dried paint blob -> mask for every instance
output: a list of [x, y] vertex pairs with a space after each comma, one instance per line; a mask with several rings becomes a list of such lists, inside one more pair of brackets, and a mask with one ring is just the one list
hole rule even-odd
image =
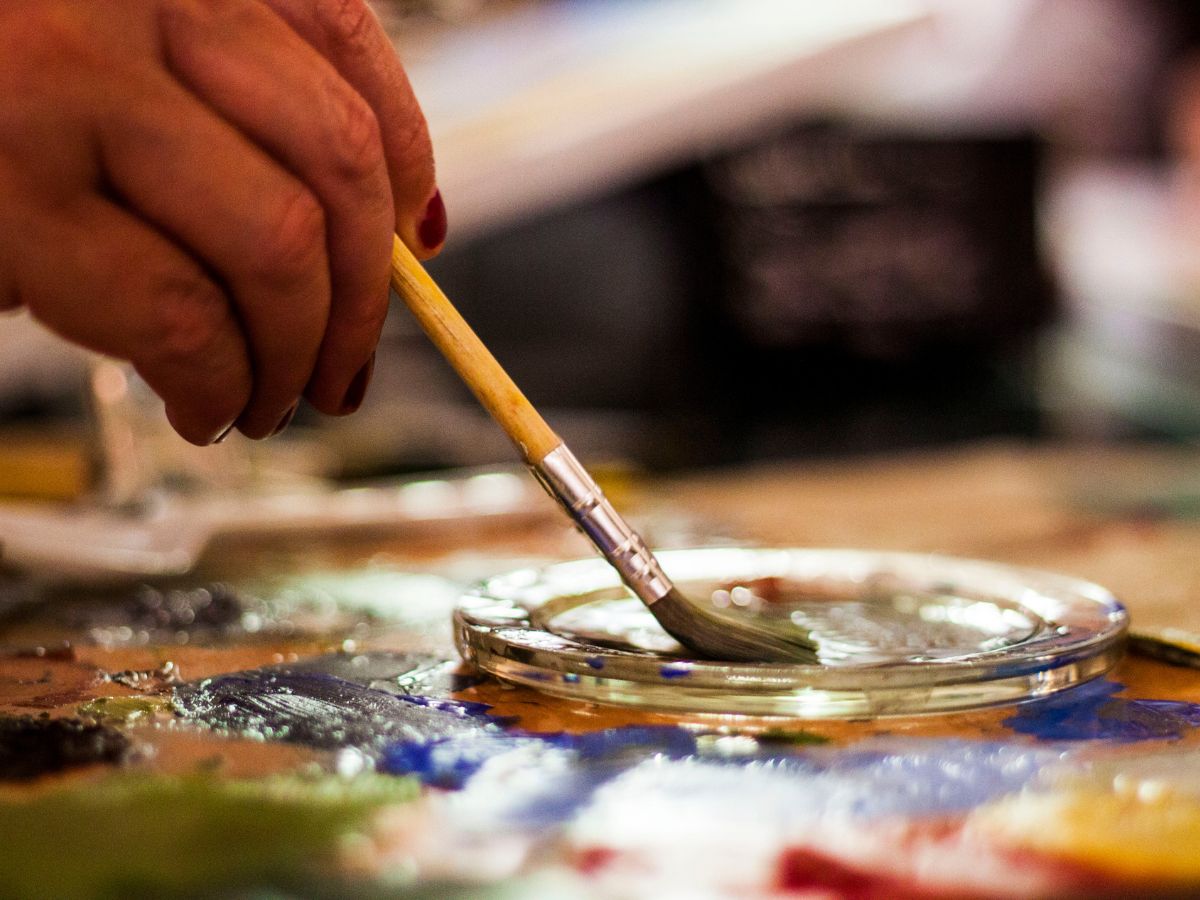
[[151, 720], [161, 715], [165, 716], [174, 712], [169, 700], [159, 697], [133, 696], [98, 697], [80, 705], [77, 710], [80, 716], [108, 724], [127, 725]]
[[74, 718], [49, 718], [23, 716], [0, 718], [0, 780], [11, 781], [27, 780], [73, 768], [97, 764], [115, 764], [124, 760], [130, 749], [130, 740], [119, 731], [106, 725]]
[[483, 730], [499, 730], [499, 725], [488, 717], [486, 705], [394, 693], [320, 672], [289, 672], [257, 670], [212, 678], [176, 689], [173, 702], [184, 716], [219, 730], [329, 749], [345, 747], [376, 748], [390, 741], [418, 739]]
[[341, 653], [327, 654], [280, 666], [270, 667], [271, 671], [294, 673], [322, 673], [354, 682], [361, 685], [404, 695], [443, 696], [475, 686], [487, 678], [476, 670], [463, 670], [457, 662], [447, 661], [444, 656], [427, 654], [373, 651], [361, 653]]

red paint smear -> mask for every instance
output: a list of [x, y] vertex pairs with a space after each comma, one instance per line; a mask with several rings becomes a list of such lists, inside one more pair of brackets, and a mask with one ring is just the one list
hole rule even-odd
[[575, 868], [581, 873], [587, 875], [593, 875], [609, 865], [621, 855], [618, 851], [609, 847], [589, 847], [578, 851], [574, 857]]
[[[961, 823], [951, 820], [932, 820], [920, 823], [910, 823], [908, 833], [897, 838], [897, 853], [915, 852], [918, 846], [944, 845], [944, 853], [958, 855], [983, 850], [1014, 872], [1037, 873], [1042, 883], [1032, 896], [1045, 897], [1101, 898], [1168, 897], [1198, 896], [1168, 884], [1132, 883], [1076, 861], [1057, 858], [1025, 849], [1015, 849], [994, 845], [984, 848], [961, 844]], [[920, 885], [912, 877], [859, 868], [810, 848], [794, 847], [783, 851], [777, 863], [776, 887], [781, 891], [818, 893], [840, 900], [979, 900], [1007, 896], [1030, 896], [1025, 890], [1007, 894], [1004, 885]]]
[[806, 848], [792, 848], [784, 851], [779, 861], [778, 888], [787, 891], [824, 891], [844, 900], [932, 900], [936, 898], [967, 898], [962, 892], [949, 893], [924, 890], [906, 881], [881, 873], [860, 870]]

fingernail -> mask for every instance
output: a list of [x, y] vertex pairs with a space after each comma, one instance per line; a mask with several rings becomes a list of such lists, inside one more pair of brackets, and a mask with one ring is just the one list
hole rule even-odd
[[356, 374], [350, 383], [344, 396], [341, 406], [341, 414], [348, 414], [357, 410], [362, 403], [372, 376], [375, 362], [375, 354], [373, 353], [370, 359]]
[[435, 250], [443, 244], [446, 238], [448, 226], [447, 217], [444, 202], [438, 189], [430, 200], [426, 208], [424, 216], [418, 228], [418, 235], [425, 248], [429, 250]]
[[213, 439], [212, 444], [220, 444], [224, 442], [232, 432], [236, 424], [236, 421], [231, 423]]
[[298, 402], [293, 404], [280, 420], [278, 424], [268, 437], [272, 437], [277, 435], [286, 429], [291, 422], [295, 415], [299, 405]]

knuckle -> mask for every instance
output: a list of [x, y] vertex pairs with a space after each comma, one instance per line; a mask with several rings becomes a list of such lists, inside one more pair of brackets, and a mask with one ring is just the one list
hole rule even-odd
[[[97, 54], [94, 45], [78, 17], [59, 5], [49, 4], [35, 4], [29, 9], [24, 9], [17, 15], [7, 15], [3, 22], [6, 39], [5, 53], [11, 63], [4, 68], [6, 95], [9, 90], [20, 91], [36, 89], [36, 78], [44, 79], [47, 72], [58, 70], [65, 65], [94, 62]], [[17, 78], [22, 74], [33, 77]]]
[[384, 157], [381, 128], [375, 113], [366, 101], [352, 91], [341, 91], [342, 95], [334, 99], [335, 112], [328, 120], [337, 123], [330, 144], [338, 171], [343, 176], [353, 180], [362, 180], [380, 171], [384, 164]]
[[229, 314], [228, 303], [221, 289], [200, 272], [168, 271], [153, 278], [150, 288], [159, 299], [158, 314], [146, 344], [147, 352], [156, 359], [174, 362], [210, 361], [220, 355], [217, 351], [226, 331]]
[[248, 3], [243, 0], [199, 0], [195, 3], [184, 0], [171, 0], [159, 6], [160, 19], [169, 27], [191, 29], [196, 27], [213, 28], [243, 27], [253, 22], [262, 22], [262, 10], [254, 4]]
[[405, 117], [397, 136], [397, 152], [406, 159], [414, 160], [423, 162], [432, 160], [432, 144], [423, 117], [416, 115]]
[[373, 34], [377, 24], [374, 14], [364, 0], [319, 0], [317, 10], [319, 18], [328, 36], [337, 46], [348, 50], [365, 51], [370, 47]]
[[265, 280], [290, 283], [309, 276], [325, 252], [326, 230], [325, 214], [321, 205], [307, 189], [297, 187], [279, 203], [277, 213], [264, 219], [272, 226], [256, 248], [257, 274]]
[[435, 181], [432, 143], [422, 117], [414, 116], [404, 120], [394, 138], [394, 142], [389, 148], [389, 158], [398, 164], [402, 173], [399, 183], [394, 183], [393, 187], [407, 196], [424, 202], [432, 190]]

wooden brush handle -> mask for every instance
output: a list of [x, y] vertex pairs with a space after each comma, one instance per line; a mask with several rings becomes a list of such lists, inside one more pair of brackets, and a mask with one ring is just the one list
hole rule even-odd
[[528, 463], [536, 466], [562, 442], [520, 390], [399, 237], [395, 237], [392, 256], [391, 283], [429, 337], [490, 414], [512, 440]]

